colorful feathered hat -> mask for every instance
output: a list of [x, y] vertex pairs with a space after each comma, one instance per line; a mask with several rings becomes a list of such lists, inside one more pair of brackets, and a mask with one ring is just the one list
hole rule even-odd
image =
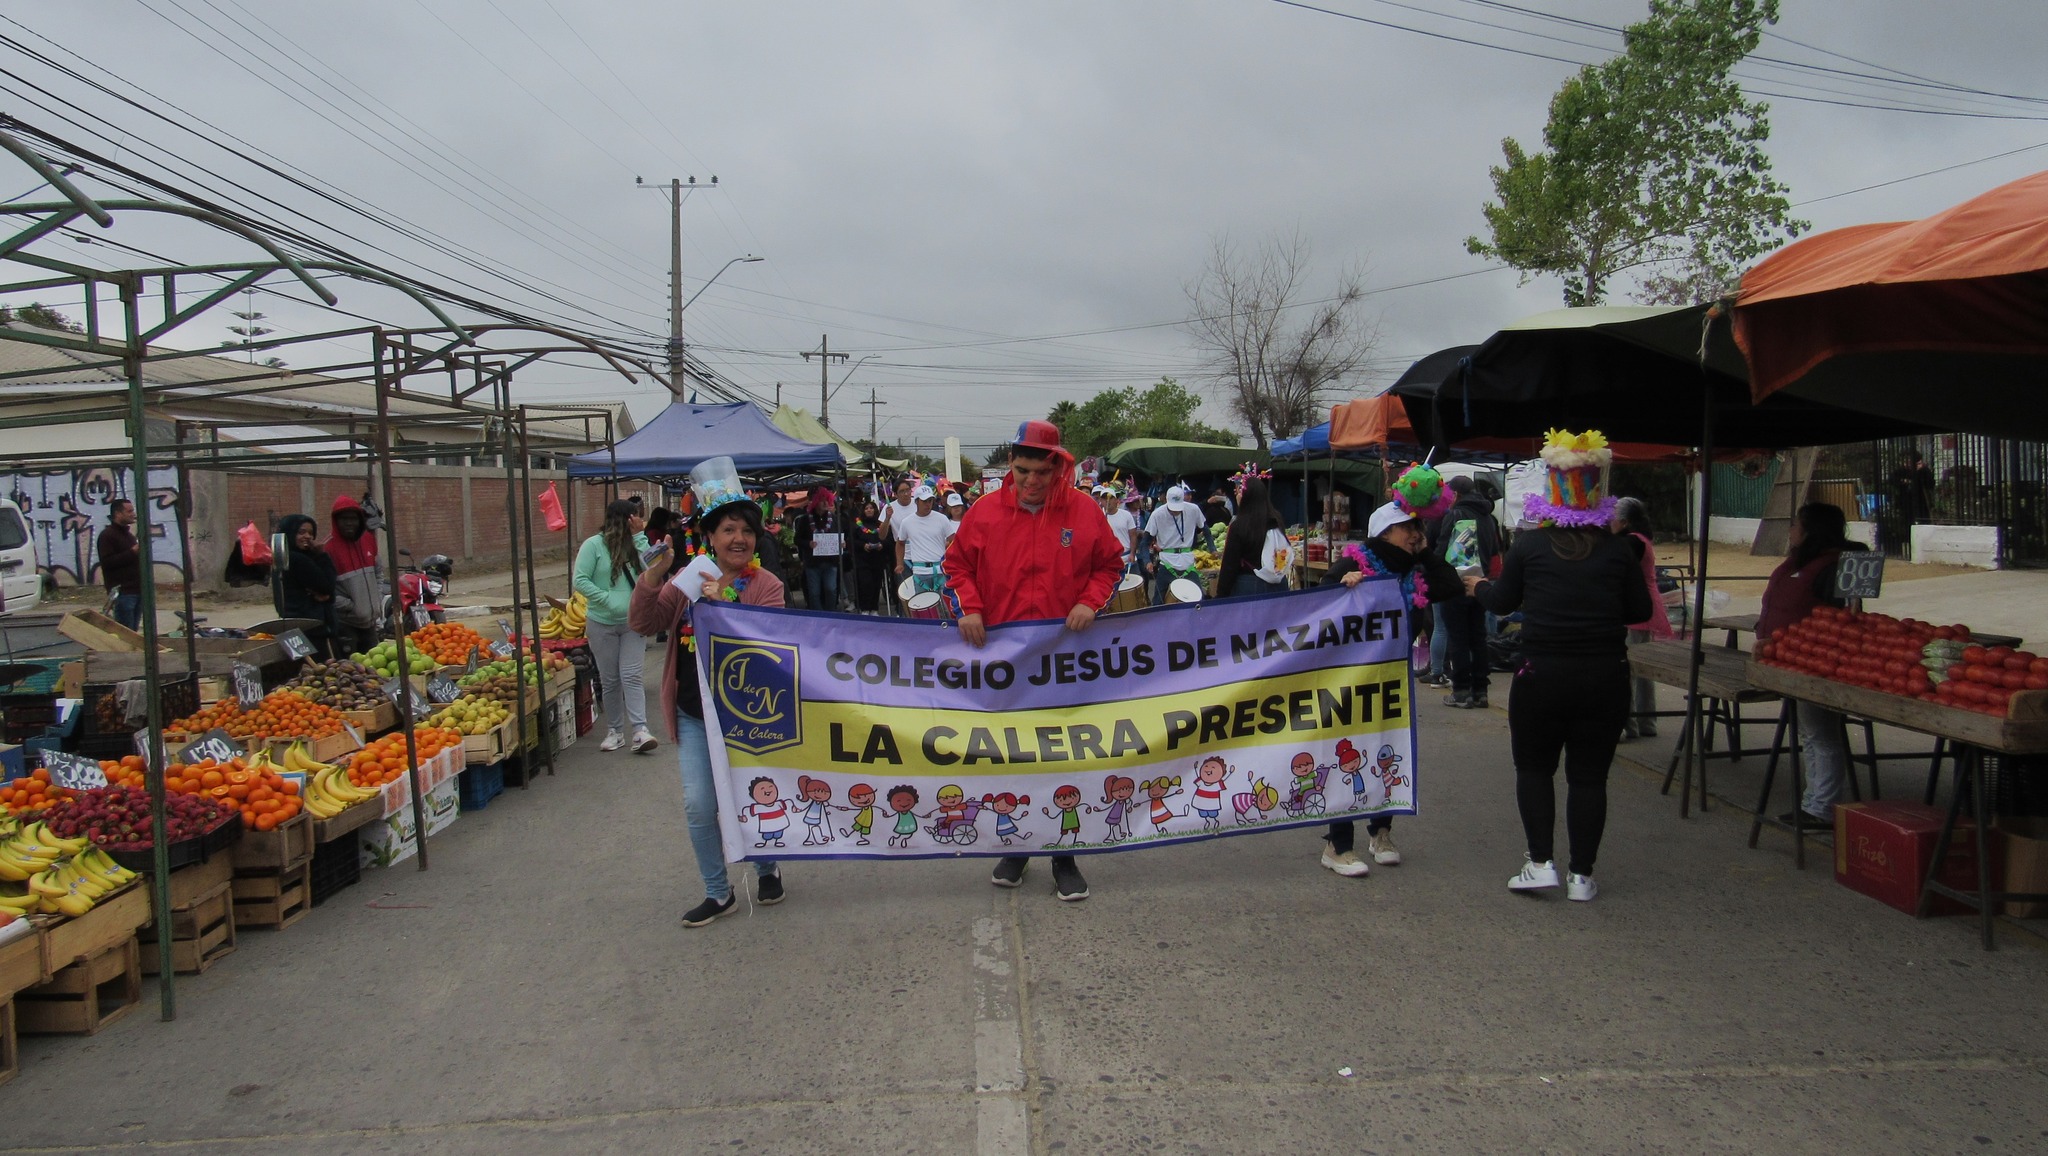
[[1605, 527], [1611, 522], [1617, 499], [1606, 495], [1607, 473], [1614, 457], [1603, 434], [1593, 429], [1579, 433], [1549, 429], [1540, 456], [1548, 469], [1546, 492], [1532, 493], [1525, 498], [1525, 515], [1531, 521], [1565, 527]]

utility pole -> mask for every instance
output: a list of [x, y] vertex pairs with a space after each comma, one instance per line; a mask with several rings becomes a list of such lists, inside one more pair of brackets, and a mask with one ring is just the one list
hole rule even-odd
[[871, 396], [868, 401], [859, 403], [870, 407], [870, 433], [869, 446], [871, 457], [878, 443], [877, 418], [878, 406], [889, 404], [876, 399], [876, 390], [871, 386]]
[[781, 395], [782, 389], [782, 382], [775, 382], [775, 397], [776, 407], [779, 412], [782, 405], [782, 399]]
[[829, 404], [830, 388], [828, 368], [834, 359], [842, 363], [846, 361], [849, 355], [845, 353], [834, 353], [829, 350], [829, 335], [821, 335], [821, 350], [804, 352], [801, 356], [808, 362], [814, 355], [820, 359], [821, 378], [820, 376], [821, 398], [820, 423], [829, 427]]
[[[718, 178], [714, 174], [709, 186], [699, 186], [694, 176], [689, 177], [687, 183], [679, 179], [672, 179], [667, 190], [671, 202], [672, 222], [669, 314], [671, 331], [666, 353], [669, 376], [669, 388], [678, 397], [683, 396], [685, 358], [682, 323], [683, 302], [681, 276], [682, 245], [680, 208], [686, 191], [694, 191], [701, 187], [717, 188]], [[642, 178], [636, 177], [636, 186], [646, 187]], [[658, 185], [651, 187], [656, 191], [662, 191]]]

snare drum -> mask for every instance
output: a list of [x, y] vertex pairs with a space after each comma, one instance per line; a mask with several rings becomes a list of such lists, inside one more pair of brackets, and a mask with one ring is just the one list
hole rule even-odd
[[1192, 579], [1180, 578], [1171, 582], [1168, 588], [1167, 603], [1194, 603], [1202, 600], [1203, 594], [1201, 586]]
[[899, 604], [907, 606], [917, 592], [915, 575], [905, 578], [896, 589], [897, 597]]
[[1104, 613], [1121, 613], [1144, 608], [1147, 604], [1144, 577], [1136, 573], [1127, 573], [1121, 578], [1118, 588], [1106, 606]]
[[942, 619], [946, 617], [944, 610], [943, 597], [937, 593], [927, 591], [911, 595], [905, 601], [907, 616], [916, 619]]

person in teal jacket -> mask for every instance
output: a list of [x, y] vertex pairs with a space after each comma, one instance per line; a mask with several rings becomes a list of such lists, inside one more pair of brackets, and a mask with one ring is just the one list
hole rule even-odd
[[608, 504], [603, 528], [583, 543], [578, 552], [573, 577], [574, 590], [586, 597], [586, 634], [601, 680], [601, 693], [609, 731], [599, 747], [601, 751], [615, 751], [628, 744], [627, 727], [631, 728], [630, 744], [636, 753], [649, 754], [659, 745], [646, 726], [644, 679], [645, 639], [630, 628], [628, 618], [632, 591], [642, 569], [641, 557], [648, 547], [643, 519], [632, 502], [617, 499]]

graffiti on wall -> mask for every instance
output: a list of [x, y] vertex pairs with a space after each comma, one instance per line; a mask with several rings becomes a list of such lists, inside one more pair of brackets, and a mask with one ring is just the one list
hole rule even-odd
[[[88, 584], [96, 580], [98, 533], [110, 523], [110, 506], [116, 498], [133, 498], [132, 472], [124, 469], [91, 468], [0, 474], [0, 489], [18, 506], [29, 525], [43, 573], [65, 584]], [[149, 497], [152, 543], [165, 541], [167, 525], [174, 522], [176, 470], [172, 468], [151, 469]], [[176, 561], [160, 548], [152, 551], [159, 562]]]

